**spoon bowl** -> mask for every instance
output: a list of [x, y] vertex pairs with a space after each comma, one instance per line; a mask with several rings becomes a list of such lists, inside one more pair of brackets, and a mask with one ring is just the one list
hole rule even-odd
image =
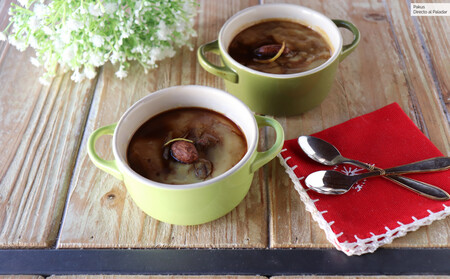
[[[376, 173], [384, 172], [382, 169], [366, 163], [343, 157], [336, 147], [329, 143], [319, 138], [311, 136], [300, 136], [298, 139], [298, 144], [307, 156], [313, 160], [324, 165], [332, 166], [344, 163], [350, 164], [372, 171], [377, 171]], [[428, 198], [439, 200], [449, 200], [450, 196], [447, 192], [439, 188], [424, 182], [418, 181], [408, 177], [397, 175], [397, 172], [383, 177], [397, 184]], [[311, 186], [313, 178], [316, 183], [321, 180], [319, 175], [322, 175], [322, 180], [326, 179], [327, 185], [318, 185], [318, 187], [310, 187], [306, 181], [307, 186], [321, 193], [330, 194], [342, 194], [348, 191], [354, 183], [347, 185], [341, 184], [343, 178], [335, 174], [331, 177], [337, 181], [328, 181], [332, 179], [321, 172], [312, 176], [308, 180]], [[430, 159], [427, 164], [421, 163], [421, 166], [431, 171], [442, 170], [450, 167], [450, 160], [447, 156], [443, 158]], [[346, 183], [350, 183], [348, 180]]]
[[310, 174], [305, 180], [305, 184], [311, 189], [317, 192], [327, 194], [343, 194], [349, 191], [357, 181], [367, 178], [377, 176], [405, 174], [406, 173], [419, 173], [444, 170], [450, 168], [450, 158], [446, 157], [438, 157], [429, 159], [395, 167], [383, 170], [377, 170], [350, 176], [337, 171], [329, 170], [318, 171]]
[[343, 194], [347, 192], [352, 188], [353, 184], [359, 180], [357, 178], [355, 181], [354, 176], [348, 176], [342, 173], [335, 171], [318, 171], [311, 174], [307, 176], [305, 180], [305, 184], [311, 189], [319, 193], [326, 194], [338, 195]]
[[315, 161], [320, 163], [324, 165], [332, 166], [344, 163], [348, 163], [364, 168], [368, 169], [373, 170], [373, 166], [368, 164], [353, 160], [343, 157], [337, 148], [331, 144], [319, 138], [310, 136], [300, 136], [298, 139], [298, 143], [299, 145], [306, 155]]

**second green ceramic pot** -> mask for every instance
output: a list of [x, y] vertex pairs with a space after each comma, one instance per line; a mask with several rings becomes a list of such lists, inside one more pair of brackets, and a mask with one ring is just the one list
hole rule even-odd
[[[203, 45], [198, 49], [198, 59], [201, 66], [209, 72], [224, 79], [227, 91], [236, 96], [247, 104], [256, 113], [283, 116], [300, 114], [309, 110], [320, 104], [327, 96], [330, 91], [339, 63], [354, 50], [359, 41], [360, 35], [358, 30], [352, 23], [342, 20], [332, 20], [318, 12], [302, 6], [287, 4], [268, 4], [250, 7], [234, 15], [222, 27], [217, 40]], [[229, 45], [234, 37], [242, 30], [260, 21], [280, 18], [293, 20], [308, 26], [322, 34], [332, 47], [332, 56], [327, 62], [311, 70], [294, 74], [272, 74], [260, 72], [244, 66], [233, 59], [227, 52]], [[348, 45], [343, 45], [343, 40], [338, 27], [346, 28], [354, 34], [354, 40]], [[222, 62], [221, 67], [212, 63], [206, 57], [207, 51], [220, 55]]]

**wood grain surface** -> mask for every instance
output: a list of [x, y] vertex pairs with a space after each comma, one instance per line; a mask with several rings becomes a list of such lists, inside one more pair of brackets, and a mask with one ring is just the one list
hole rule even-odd
[[[446, 23], [442, 20], [436, 22], [437, 30], [429, 36], [427, 41], [424, 37], [424, 27], [419, 27], [416, 22], [424, 17], [412, 17], [405, 11], [409, 11], [409, 4], [402, 1], [388, 1], [385, 5], [398, 55], [401, 62], [401, 69], [404, 75], [408, 92], [411, 115], [414, 115], [416, 123], [422, 131], [436, 146], [444, 154], [450, 156], [450, 146], [449, 141], [450, 135], [450, 131], [449, 123], [441, 120], [448, 119], [448, 109], [445, 104], [442, 88], [445, 90], [445, 79], [448, 83], [449, 77], [446, 73], [449, 68], [449, 53], [448, 49], [440, 53], [430, 54], [429, 48], [440, 45], [445, 42], [437, 37], [443, 38], [448, 43], [450, 32], [447, 28], [442, 28]], [[433, 61], [440, 60], [447, 69], [443, 68], [435, 68]], [[448, 90], [447, 88], [446, 96], [448, 104]], [[436, 65], [440, 66], [440, 62]]]
[[412, 276], [274, 276], [269, 278], [278, 279], [446, 279], [450, 278], [450, 276], [431, 276], [427, 275], [423, 276], [414, 275]]
[[[450, 50], [448, 46], [450, 45], [450, 29], [447, 27], [450, 26], [450, 16], [442, 16], [440, 17], [413, 17], [413, 22], [421, 32], [419, 36], [420, 41], [423, 42], [424, 48], [424, 52], [428, 60], [427, 63], [430, 70], [431, 74], [435, 80], [436, 89], [440, 99], [446, 109], [447, 123], [450, 121], [450, 80], [448, 76], [450, 69]], [[428, 3], [444, 3], [447, 1], [433, 0]]]
[[[212, 276], [193, 276], [173, 275], [175, 276], [167, 275], [154, 275], [156, 276], [146, 275], [131, 276], [125, 275], [81, 275], [73, 276], [67, 275], [69, 276], [51, 276], [46, 278], [55, 279], [75, 279], [73, 278], [82, 279], [129, 279], [133, 278], [140, 279], [204, 279], [208, 278], [215, 279], [263, 279], [268, 277], [260, 276], [238, 276], [228, 275], [218, 276], [220, 275]], [[446, 279], [450, 278], [450, 276], [320, 276], [309, 275], [305, 276], [274, 276], [269, 278], [278, 279], [373, 279], [377, 278], [382, 279], [423, 279]], [[1, 277], [0, 275], [0, 279], [15, 279], [42, 278], [44, 277], [22, 276], [15, 276]]]
[[[285, 130], [286, 138], [290, 139], [320, 131], [360, 115], [373, 111], [393, 102], [397, 102], [410, 117], [443, 153], [449, 155], [449, 123], [441, 120], [446, 119], [445, 107], [435, 86], [441, 83], [433, 77], [423, 46], [424, 42], [418, 39], [420, 32], [409, 13], [407, 3], [403, 1], [309, 1], [288, 1], [292, 3], [308, 6], [321, 12], [331, 18], [344, 19], [353, 23], [361, 30], [361, 42], [354, 52], [347, 57], [339, 66], [338, 74], [333, 88], [326, 100], [318, 107], [300, 116], [292, 117], [278, 117]], [[333, 247], [326, 239], [325, 234], [313, 220], [304, 207], [289, 178], [285, 175], [283, 167], [275, 160], [270, 165], [269, 189], [270, 201], [270, 227], [271, 247]], [[450, 247], [450, 222], [447, 218], [396, 240], [389, 247]], [[445, 71], [440, 77], [449, 80], [448, 75], [444, 76]], [[268, 138], [273, 140], [273, 135], [269, 134]]]
[[128, 275], [71, 275], [65, 276], [51, 276], [46, 278], [57, 279], [115, 279], [204, 279], [208, 278], [215, 279], [262, 279], [267, 278], [262, 276], [244, 276], [222, 275], [195, 276], [193, 275], [132, 275], [134, 276]]
[[[71, 177], [93, 92], [94, 80], [76, 84], [70, 80], [70, 74], [59, 74], [53, 80], [50, 86], [42, 87], [37, 78], [43, 73], [41, 69], [32, 66], [29, 60], [35, 53], [30, 49], [22, 53], [4, 42], [0, 42], [0, 82], [1, 86], [0, 103], [0, 162], [0, 247], [49, 247], [55, 243], [65, 203], [66, 195]], [[7, 5], [2, 1], [0, 14], [4, 15]]]
[[[21, 53], [5, 42], [0, 42], [0, 147], [0, 248], [260, 248], [333, 247], [306, 210], [284, 169], [276, 158], [257, 172], [248, 195], [242, 203], [229, 214], [215, 221], [200, 226], [175, 226], [159, 222], [144, 214], [131, 200], [122, 182], [96, 168], [86, 154], [86, 140], [95, 129], [118, 121], [120, 117], [133, 103], [150, 93], [169, 86], [196, 84], [224, 89], [224, 81], [208, 73], [198, 64], [195, 52], [183, 47], [174, 58], [162, 61], [157, 69], [146, 74], [138, 65], [133, 65], [126, 79], [120, 80], [114, 76], [116, 66], [108, 64], [99, 69], [99, 75], [94, 79], [77, 84], [70, 80], [70, 73], [60, 73], [52, 81], [50, 86], [43, 86], [37, 81], [43, 70], [30, 65], [29, 59], [35, 54], [31, 49]], [[282, 1], [310, 7], [332, 18], [349, 20], [361, 30], [361, 42], [354, 52], [341, 62], [331, 93], [320, 106], [299, 116], [275, 118], [284, 126], [286, 139], [316, 132], [377, 109], [396, 101], [422, 131], [446, 156], [450, 155], [449, 131], [450, 89], [450, 40], [449, 17], [410, 17], [408, 1], [382, 0], [288, 0]], [[215, 1], [201, 0], [195, 27], [199, 36], [193, 39], [194, 50], [204, 43], [215, 40], [223, 23], [235, 13], [249, 6], [280, 1], [237, 0]], [[389, 247], [450, 247], [450, 221], [448, 217], [394, 241]], [[111, 137], [104, 136], [97, 143], [97, 150], [102, 157], [112, 160]], [[261, 130], [260, 149], [268, 148], [274, 141], [274, 132], [267, 128]], [[11, 1], [0, 1], [0, 30], [7, 25], [7, 10]], [[341, 29], [346, 42], [350, 42], [351, 36], [347, 30]]]

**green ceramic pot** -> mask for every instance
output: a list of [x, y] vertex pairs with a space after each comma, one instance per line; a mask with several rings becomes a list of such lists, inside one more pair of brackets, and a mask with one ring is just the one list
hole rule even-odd
[[[130, 195], [136, 204], [147, 214], [161, 221], [173, 224], [184, 225], [191, 225], [204, 223], [218, 218], [226, 214], [238, 205], [245, 197], [251, 184], [254, 172], [259, 168], [274, 158], [281, 150], [284, 140], [284, 134], [281, 126], [278, 122], [271, 118], [254, 115], [244, 103], [227, 92], [204, 86], [178, 86], [164, 89], [149, 95], [140, 100], [125, 112], [118, 123], [99, 128], [90, 135], [87, 146], [89, 156], [96, 166], [108, 173], [123, 181]], [[199, 183], [180, 185], [171, 185], [152, 181], [141, 176], [131, 169], [127, 163], [126, 153], [129, 142], [137, 129], [150, 118], [162, 112], [179, 107], [200, 107], [216, 111], [226, 116], [240, 127], [246, 137], [248, 150], [242, 159], [233, 167], [221, 175]], [[262, 152], [257, 151], [260, 126], [268, 126], [273, 127], [276, 133], [276, 140], [272, 147], [266, 151]], [[113, 135], [112, 146], [114, 160], [108, 161], [99, 157], [95, 150], [95, 142], [103, 135]]]
[[[198, 50], [198, 59], [201, 66], [209, 72], [224, 79], [227, 91], [236, 96], [243, 101], [255, 112], [265, 114], [281, 116], [286, 115], [296, 115], [304, 112], [320, 104], [327, 96], [332, 86], [339, 63], [354, 50], [359, 41], [360, 35], [358, 30], [352, 23], [342, 20], [331, 20], [318, 12], [302, 6], [287, 4], [265, 4], [251, 7], [241, 11], [230, 18], [222, 27], [217, 40], [203, 45]], [[332, 49], [332, 56], [327, 62], [311, 70], [294, 74], [272, 74], [260, 72], [241, 65], [228, 54], [227, 49], [233, 38], [242, 30], [260, 21], [281, 18], [294, 20], [310, 27], [322, 34], [329, 43]], [[343, 40], [338, 27], [346, 28], [354, 34], [354, 40], [349, 45], [343, 45]], [[222, 61], [221, 67], [212, 63], [206, 58], [206, 52], [211, 52], [220, 56]]]

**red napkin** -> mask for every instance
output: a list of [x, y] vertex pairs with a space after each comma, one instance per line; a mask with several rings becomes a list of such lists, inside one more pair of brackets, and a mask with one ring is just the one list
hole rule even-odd
[[[328, 239], [338, 249], [349, 255], [357, 255], [375, 251], [379, 246], [392, 242], [393, 239], [404, 235], [408, 232], [450, 215], [450, 201], [436, 201], [421, 196], [381, 177], [369, 178], [358, 183], [348, 192], [342, 195], [326, 195], [317, 193], [307, 188], [304, 181], [308, 174], [319, 170], [334, 169], [348, 174], [365, 172], [367, 171], [351, 165], [325, 166], [317, 163], [305, 155], [298, 145], [297, 139], [286, 140], [279, 156], [308, 210], [326, 233]], [[374, 112], [360, 116], [338, 125], [312, 135], [332, 143], [340, 151], [343, 156], [371, 164], [384, 169], [413, 162], [443, 155], [421, 132], [395, 102]], [[439, 187], [450, 193], [450, 170], [432, 173], [408, 175], [410, 177]]]

